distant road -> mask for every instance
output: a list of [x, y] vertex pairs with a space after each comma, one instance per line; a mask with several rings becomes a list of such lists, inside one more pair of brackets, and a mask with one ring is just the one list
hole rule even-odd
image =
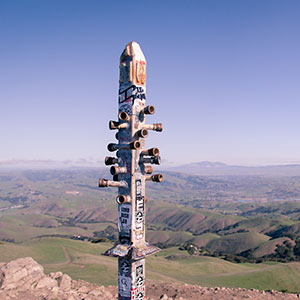
[[0, 211], [5, 211], [10, 209], [21, 208], [22, 208], [26, 205], [18, 205], [14, 206], [4, 207], [0, 208]]

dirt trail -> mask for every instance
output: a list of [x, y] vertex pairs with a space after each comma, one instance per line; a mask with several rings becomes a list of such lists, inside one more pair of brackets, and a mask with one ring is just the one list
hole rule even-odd
[[67, 260], [66, 264], [71, 264], [74, 260], [73, 259], [68, 252], [65, 247], [66, 246], [62, 246], [63, 251]]

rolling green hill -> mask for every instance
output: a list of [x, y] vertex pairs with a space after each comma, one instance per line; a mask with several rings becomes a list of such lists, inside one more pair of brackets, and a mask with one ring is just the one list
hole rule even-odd
[[[286, 289], [292, 292], [299, 292], [300, 280], [300, 263], [293, 263], [235, 264], [217, 258], [198, 256], [190, 256], [184, 251], [180, 251], [176, 248], [168, 248], [151, 257], [147, 258], [147, 280], [161, 280], [169, 282], [181, 282], [206, 286], [216, 286], [239, 287], [263, 289]], [[70, 275], [73, 279], [81, 279], [98, 284], [111, 285], [117, 285], [117, 259], [100, 255], [105, 250], [112, 245], [105, 243], [93, 244], [85, 242], [59, 238], [41, 238], [18, 244], [10, 243], [0, 243], [0, 261], [8, 261], [21, 257], [30, 256], [43, 265], [47, 273], [59, 270]]]
[[271, 238], [267, 236], [259, 233], [249, 232], [247, 233], [238, 233], [224, 236], [210, 241], [206, 246], [209, 250], [216, 252], [222, 252], [232, 254], [236, 254], [240, 253], [249, 249], [254, 249]]
[[[164, 172], [164, 184], [147, 183], [147, 194], [149, 198], [146, 215], [147, 225], [147, 240], [166, 249], [156, 256], [147, 259], [149, 278], [167, 281], [178, 281], [212, 286], [217, 285], [283, 289], [296, 290], [299, 264], [295, 263], [281, 264], [235, 264], [218, 258], [202, 256], [210, 253], [203, 248], [194, 256], [189, 256], [186, 251], [177, 250], [190, 243], [214, 251], [230, 254], [238, 254], [246, 250], [252, 250], [256, 257], [274, 253], [277, 245], [282, 243], [289, 237], [296, 239], [300, 236], [299, 224], [300, 214], [300, 203], [296, 201], [300, 190], [300, 177], [266, 178], [255, 176], [219, 176], [209, 177], [169, 172]], [[117, 229], [117, 205], [115, 201], [116, 189], [97, 189], [97, 178], [111, 176], [102, 169], [81, 169], [63, 170], [30, 170], [0, 171], [0, 240], [15, 242], [1, 244], [0, 256], [3, 261], [27, 255], [32, 256], [44, 265], [48, 271], [61, 269], [75, 278], [80, 278], [99, 283], [97, 277], [103, 273], [109, 275], [101, 279], [104, 284], [111, 284], [115, 282], [116, 260], [97, 255], [108, 248], [109, 244], [96, 244], [71, 240], [72, 236], [93, 238], [104, 237], [113, 239]], [[169, 248], [176, 244], [177, 248]], [[270, 240], [271, 236], [278, 239]], [[285, 278], [279, 278], [283, 273]]]
[[253, 253], [254, 256], [257, 257], [262, 257], [274, 253], [277, 246], [278, 245], [282, 245], [285, 241], [289, 241], [290, 243], [294, 245], [294, 242], [290, 239], [286, 237], [280, 237], [282, 238], [278, 238], [270, 240], [267, 241], [258, 246]]
[[182, 230], [191, 232], [198, 235], [205, 232], [212, 232], [224, 229], [224, 228], [235, 223], [245, 218], [232, 215], [225, 215], [218, 212], [210, 210], [185, 207], [181, 205], [176, 205], [169, 203], [156, 202], [152, 205], [149, 205], [147, 216], [147, 220], [152, 224], [157, 224], [166, 225], [171, 228], [175, 230]]
[[194, 237], [191, 241], [191, 243], [199, 247], [206, 247], [206, 245], [211, 241], [220, 238], [220, 236], [216, 234], [212, 233], [205, 233]]

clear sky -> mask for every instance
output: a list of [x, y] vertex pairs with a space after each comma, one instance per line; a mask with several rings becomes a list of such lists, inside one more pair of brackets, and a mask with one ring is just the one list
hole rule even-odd
[[148, 123], [161, 122], [165, 125], [162, 133], [150, 132], [147, 142], [148, 147], [159, 146], [164, 162], [177, 164], [207, 160], [248, 165], [300, 162], [300, 0], [248, 0], [140, 1], [60, 0], [0, 0], [0, 161], [15, 159], [88, 160], [102, 160], [108, 153], [105, 146], [114, 140], [114, 132], [108, 130], [108, 121], [117, 117], [118, 70], [120, 54], [127, 43], [133, 40], [139, 43], [147, 59], [147, 103], [155, 106], [158, 113], [148, 118]]

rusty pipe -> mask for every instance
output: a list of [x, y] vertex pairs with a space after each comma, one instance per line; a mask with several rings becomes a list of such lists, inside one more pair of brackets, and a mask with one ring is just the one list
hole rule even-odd
[[120, 163], [120, 158], [118, 158], [106, 156], [104, 161], [105, 163], [105, 165], [111, 165]]
[[149, 165], [147, 166], [145, 166], [144, 169], [144, 173], [147, 174], [152, 174], [153, 172], [153, 167]]
[[161, 174], [154, 174], [150, 176], [146, 176], [145, 180], [148, 181], [158, 182], [162, 182], [163, 180], [163, 175]]
[[129, 149], [135, 150], [139, 149], [141, 145], [140, 146], [140, 142], [136, 141], [133, 142], [129, 144], [121, 144], [109, 143], [107, 147], [108, 151], [112, 152], [120, 149], [123, 150], [131, 150]]
[[153, 147], [155, 148], [152, 148], [141, 151], [141, 155], [144, 156], [153, 156], [155, 157], [159, 156], [159, 149], [157, 147]]
[[116, 198], [116, 202], [119, 204], [130, 203], [131, 201], [131, 197], [128, 195], [118, 195]]
[[155, 113], [155, 107], [153, 105], [149, 105], [147, 106], [143, 109], [143, 113], [146, 114], [147, 114], [151, 115]]
[[148, 130], [146, 129], [142, 129], [138, 131], [137, 130], [136, 134], [138, 137], [143, 138], [147, 137], [148, 135]]
[[120, 120], [126, 122], [128, 122], [130, 120], [130, 116], [124, 111], [120, 111], [118, 115], [119, 119]]
[[142, 155], [140, 162], [144, 163], [148, 163], [153, 164], [160, 165], [161, 161], [161, 160], [160, 156], [152, 157], [143, 157]]
[[143, 127], [145, 129], [156, 131], [161, 132], [163, 129], [163, 127], [162, 123], [156, 123], [154, 124], [144, 124]]
[[127, 188], [128, 186], [127, 182], [125, 181], [114, 181], [103, 179], [99, 179], [99, 185], [97, 186], [102, 187], [112, 187]]
[[111, 121], [113, 120], [109, 121], [109, 128], [110, 130], [121, 129], [127, 128], [129, 127], [129, 123], [122, 123], [115, 121]]
[[127, 172], [127, 168], [125, 167], [112, 166], [110, 169], [110, 172], [112, 175], [123, 174]]

